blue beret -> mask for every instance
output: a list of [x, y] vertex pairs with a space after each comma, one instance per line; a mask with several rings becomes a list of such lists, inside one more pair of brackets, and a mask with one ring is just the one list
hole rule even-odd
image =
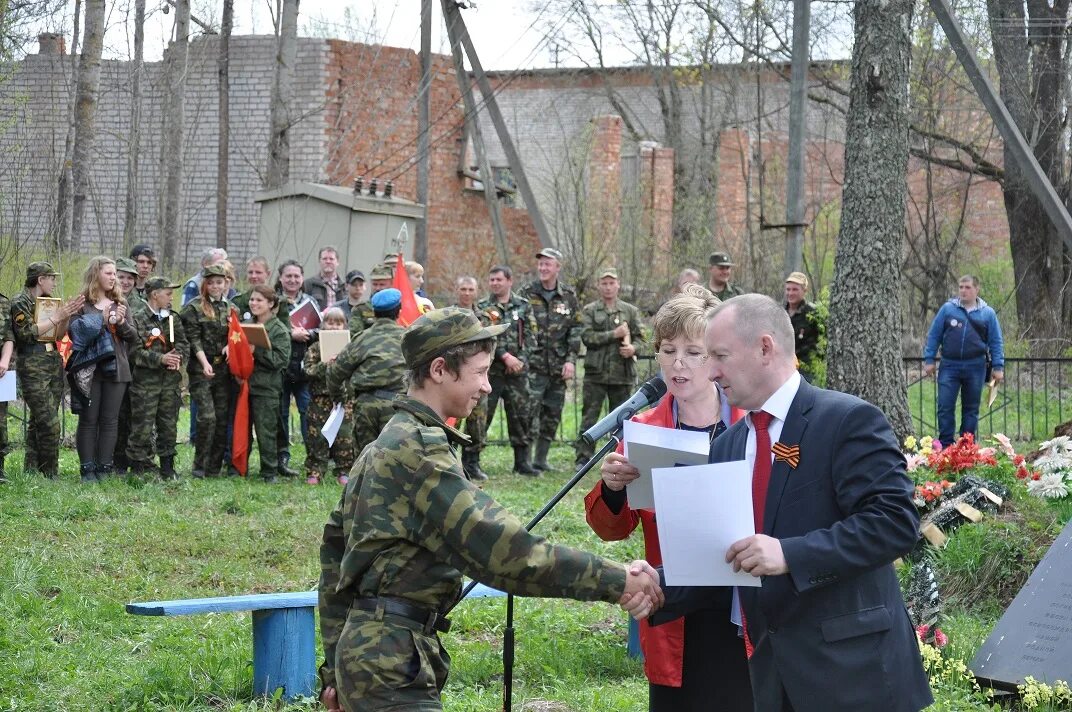
[[371, 298], [371, 305], [375, 311], [388, 311], [397, 307], [401, 304], [401, 293], [398, 289], [392, 288], [388, 288], [375, 293]]

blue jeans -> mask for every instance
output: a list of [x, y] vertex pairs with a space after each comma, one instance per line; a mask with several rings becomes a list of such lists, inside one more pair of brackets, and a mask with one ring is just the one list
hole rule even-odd
[[985, 358], [967, 361], [943, 359], [938, 370], [937, 385], [937, 413], [939, 433], [938, 440], [945, 446], [955, 442], [955, 407], [959, 391], [961, 402], [961, 426], [958, 432], [976, 434], [978, 422], [978, 416], [986, 369]]
[[303, 442], [308, 444], [308, 426], [306, 413], [311, 400], [311, 394], [308, 383], [296, 383], [285, 378], [283, 380], [282, 399], [280, 409], [280, 425], [278, 447], [279, 455], [289, 457], [290, 411], [291, 396], [293, 396], [298, 408], [300, 416], [300, 426]]

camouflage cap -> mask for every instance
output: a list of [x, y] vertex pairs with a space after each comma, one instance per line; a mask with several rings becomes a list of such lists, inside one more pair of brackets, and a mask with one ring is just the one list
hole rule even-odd
[[730, 267], [737, 266], [732, 261], [728, 253], [724, 252], [712, 252], [709, 258], [709, 266], [726, 266]]
[[116, 267], [117, 271], [124, 272], [129, 274], [138, 275], [138, 269], [136, 264], [132, 259], [121, 257], [116, 259]]
[[484, 327], [472, 310], [458, 307], [447, 307], [428, 312], [420, 317], [407, 328], [402, 338], [402, 350], [406, 366], [411, 369], [424, 363], [428, 362], [455, 346], [496, 337], [507, 329], [509, 325], [505, 324]]
[[390, 266], [381, 264], [372, 268], [369, 275], [371, 280], [393, 279], [393, 271]]
[[617, 270], [614, 268], [605, 268], [599, 272], [599, 279], [602, 279], [608, 277], [616, 279], [620, 279]]
[[787, 276], [785, 280], [786, 283], [795, 283], [801, 286], [805, 290], [807, 290], [809, 285], [809, 281], [806, 275], [798, 271], [794, 271]]
[[178, 289], [180, 285], [171, 283], [170, 279], [160, 276], [150, 278], [146, 281], [145, 288], [147, 294], [151, 293], [157, 290], [164, 289]]
[[562, 254], [559, 250], [548, 247], [540, 250], [536, 255], [537, 259], [543, 257], [554, 259], [560, 262], [562, 261]]
[[26, 274], [28, 279], [45, 276], [58, 276], [60, 273], [55, 270], [49, 262], [41, 261], [29, 263]]
[[226, 268], [221, 264], [215, 264], [203, 268], [202, 273], [204, 278], [215, 276], [225, 277], [226, 278], [230, 276], [228, 273]]

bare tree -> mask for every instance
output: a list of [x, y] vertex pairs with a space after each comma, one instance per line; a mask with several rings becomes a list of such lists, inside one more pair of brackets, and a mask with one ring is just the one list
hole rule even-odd
[[217, 180], [216, 215], [217, 246], [226, 248], [228, 239], [227, 229], [229, 165], [229, 48], [233, 25], [234, 7], [234, 0], [224, 0], [219, 46], [218, 65], [218, 157]]
[[[77, 64], [69, 98], [68, 107], [68, 124], [65, 142], [63, 160], [59, 170], [57, 186], [56, 221], [54, 232], [54, 247], [58, 250], [70, 247], [73, 178], [72, 173], [73, 154], [75, 141], [75, 99], [78, 93], [73, 89], [77, 84]], [[81, 0], [75, 0], [71, 54], [77, 54], [80, 36]]]
[[179, 224], [182, 199], [182, 184], [184, 169], [185, 93], [191, 9], [189, 0], [176, 0], [176, 15], [173, 41], [168, 49], [167, 66], [167, 108], [165, 119], [164, 151], [166, 167], [166, 179], [162, 236], [163, 248], [163, 262], [166, 267], [171, 267], [176, 259], [180, 228]]
[[899, 292], [890, 288], [897, 283], [900, 270], [905, 217], [906, 169], [908, 154], [908, 96], [911, 37], [912, 0], [858, 0], [854, 8], [855, 29], [846, 142], [845, 179], [842, 200], [842, 216], [835, 261], [835, 275], [830, 298], [829, 345], [827, 354], [829, 387], [863, 397], [883, 410], [900, 437], [913, 430], [900, 361], [901, 312], [890, 303], [899, 301]]
[[290, 128], [293, 123], [290, 114], [294, 72], [297, 54], [297, 29], [300, 0], [283, 0], [281, 17], [278, 24], [278, 39], [274, 81], [271, 102], [271, 132], [269, 143], [266, 187], [278, 187], [288, 182], [290, 165]]
[[91, 153], [93, 149], [100, 78], [100, 67], [103, 49], [105, 8], [105, 0], [85, 0], [85, 34], [82, 54], [79, 63], [75, 117], [75, 135], [72, 154], [73, 201], [72, 206], [71, 243], [76, 248], [82, 247], [82, 235], [91, 166]]
[[126, 194], [124, 217], [123, 244], [124, 252], [128, 252], [138, 238], [138, 193], [140, 169], [142, 97], [142, 82], [144, 70], [144, 28], [146, 8], [146, 0], [136, 0], [135, 5], [134, 36], [134, 55], [131, 76], [131, 113]]

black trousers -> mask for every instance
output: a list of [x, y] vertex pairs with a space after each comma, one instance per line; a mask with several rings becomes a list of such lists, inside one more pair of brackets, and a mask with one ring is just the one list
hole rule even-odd
[[92, 380], [89, 405], [79, 416], [76, 434], [76, 445], [80, 463], [112, 464], [118, 436], [118, 423], [120, 408], [129, 383], [102, 379], [98, 372]]

